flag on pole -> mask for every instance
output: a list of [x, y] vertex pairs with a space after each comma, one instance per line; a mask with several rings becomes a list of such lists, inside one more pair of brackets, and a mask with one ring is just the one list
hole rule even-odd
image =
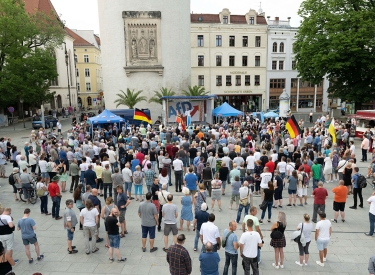
[[134, 115], [133, 119], [135, 120], [139, 120], [149, 123], [147, 124], [152, 124], [152, 121], [150, 117], [145, 113], [141, 110], [136, 108], [134, 110]]
[[329, 126], [328, 131], [330, 134], [332, 138], [332, 143], [336, 143], [336, 135], [335, 124], [334, 126], [335, 121], [333, 117], [332, 116], [331, 122]]
[[302, 133], [300, 128], [293, 114], [288, 120], [285, 126], [289, 133], [291, 138], [294, 138]]

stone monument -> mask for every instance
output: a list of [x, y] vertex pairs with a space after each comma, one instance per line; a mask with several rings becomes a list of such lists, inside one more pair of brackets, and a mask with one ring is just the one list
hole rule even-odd
[[[190, 84], [191, 71], [190, 36], [190, 0], [165, 0], [161, 1], [149, 0], [140, 1], [126, 0], [98, 0], [101, 43], [102, 66], [105, 104], [107, 109], [116, 109], [114, 102], [117, 93], [128, 88], [137, 91], [142, 90], [144, 95], [149, 98], [162, 87], [171, 88], [178, 94]], [[150, 108], [154, 121], [161, 113], [161, 106], [143, 102], [135, 107], [140, 108]], [[117, 107], [127, 109], [126, 105]]]

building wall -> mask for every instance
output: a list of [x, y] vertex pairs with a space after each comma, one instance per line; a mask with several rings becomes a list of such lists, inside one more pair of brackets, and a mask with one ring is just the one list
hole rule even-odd
[[[103, 102], [102, 100], [98, 100], [100, 97], [100, 92], [103, 91], [103, 85], [101, 63], [101, 54], [99, 49], [93, 46], [92, 47], [86, 46], [75, 46], [75, 53], [77, 57], [76, 68], [76, 76], [78, 69], [77, 83], [77, 87], [79, 87], [79, 97], [81, 98], [81, 102], [82, 106], [86, 108], [89, 107], [102, 106]], [[85, 69], [89, 69], [90, 75], [88, 78], [85, 74]], [[85, 62], [84, 56], [87, 55], [89, 59], [89, 62]], [[85, 83], [90, 83], [90, 91]], [[90, 98], [90, 100], [87, 99]]]
[[[190, 1], [182, 0], [168, 0], [160, 1], [148, 0], [142, 1], [120, 0], [98, 0], [101, 39], [102, 65], [103, 71], [104, 93], [106, 108], [111, 109], [116, 108], [114, 101], [117, 93], [121, 90], [126, 91], [127, 88], [137, 90], [142, 90], [144, 95], [149, 98], [153, 96], [153, 91], [158, 90], [162, 87], [171, 88], [178, 93], [190, 84], [191, 67], [190, 60]], [[132, 72], [127, 76], [124, 68], [130, 60], [126, 60], [124, 21], [122, 15], [122, 11], [161, 11], [160, 32], [161, 37], [158, 47], [161, 51], [161, 63], [164, 68], [162, 76], [155, 72]], [[161, 114], [161, 106], [142, 102], [135, 107], [140, 108], [150, 108], [154, 119]], [[125, 105], [118, 108], [127, 108]]]
[[[204, 88], [211, 93], [219, 96], [216, 105], [226, 101], [238, 109], [242, 109], [242, 105], [248, 106], [250, 101], [254, 100], [252, 96], [257, 97], [259, 102], [256, 109], [263, 110], [265, 105], [266, 93], [267, 26], [265, 25], [233, 24], [208, 23], [192, 23], [191, 28], [191, 55], [192, 85], [199, 85], [199, 76], [204, 76]], [[260, 47], [255, 47], [255, 36], [261, 36], [261, 43]], [[229, 36], [235, 36], [235, 46], [229, 46]], [[221, 46], [216, 45], [216, 36], [221, 34], [222, 42]], [[204, 65], [199, 67], [198, 60], [198, 56], [204, 56]], [[235, 61], [234, 66], [230, 66], [229, 61], [229, 56], [235, 56]], [[216, 56], [221, 56], [222, 62], [221, 66], [217, 66], [216, 61]], [[248, 46], [243, 46], [243, 36], [248, 36]], [[255, 66], [255, 56], [260, 56], [260, 66]], [[243, 66], [242, 61], [242, 56], [247, 56], [247, 66]], [[222, 76], [222, 86], [217, 85], [217, 76]], [[226, 76], [231, 76], [231, 86], [227, 86], [226, 81]], [[198, 43], [198, 36], [203, 35], [203, 46]], [[245, 85], [245, 76], [250, 76], [250, 85]], [[259, 85], [255, 85], [255, 74], [260, 77]], [[240, 77], [241, 81], [240, 85], [236, 85], [236, 76]]]

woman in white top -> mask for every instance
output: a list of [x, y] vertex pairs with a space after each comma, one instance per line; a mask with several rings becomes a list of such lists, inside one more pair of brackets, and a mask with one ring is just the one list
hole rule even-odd
[[37, 183], [36, 188], [38, 193], [38, 190], [42, 190], [44, 191], [44, 195], [39, 197], [41, 201], [40, 210], [41, 208], [41, 214], [50, 215], [52, 214], [48, 212], [48, 190], [47, 186], [44, 182], [44, 179], [40, 176], [38, 176], [37, 179]]
[[[99, 214], [98, 210], [94, 206], [91, 200], [87, 199], [86, 201], [85, 199], [85, 205], [86, 207], [81, 211], [80, 216], [80, 221], [83, 225], [83, 231], [85, 239], [86, 250], [86, 254], [90, 254], [90, 252], [94, 253], [98, 251], [100, 249], [96, 247], [96, 245], [97, 225], [99, 221]], [[91, 250], [90, 247], [90, 243], [89, 238], [92, 237], [91, 244]]]
[[277, 164], [277, 168], [275, 169], [279, 170], [281, 178], [284, 179], [286, 171], [286, 167], [287, 165], [285, 161], [285, 157], [284, 156], [280, 159], [282, 160]]
[[348, 163], [348, 161], [344, 159], [342, 159], [338, 164], [337, 168], [338, 170], [339, 180], [343, 180], [343, 172], [347, 163]]
[[295, 262], [298, 266], [308, 265], [309, 255], [309, 246], [311, 242], [311, 234], [313, 227], [312, 223], [310, 221], [310, 217], [307, 213], [303, 215], [304, 221], [303, 223], [299, 223], [297, 227], [297, 231], [302, 229], [302, 234], [304, 235], [306, 244], [304, 247], [301, 243], [302, 242], [298, 242], [299, 252], [299, 256], [300, 260]]
[[327, 183], [329, 182], [333, 182], [332, 167], [332, 153], [328, 153], [330, 154], [324, 159], [324, 164], [325, 162], [323, 173]]
[[169, 181], [168, 171], [167, 168], [162, 168], [160, 173], [158, 177], [159, 181], [159, 187], [162, 188], [160, 187], [164, 184], [166, 184], [167, 188], [167, 192], [168, 191]]
[[33, 150], [31, 153], [30, 151], [29, 158], [29, 164], [31, 167], [31, 172], [34, 176], [35, 174], [37, 163], [37, 156], [35, 152], [34, 154]]

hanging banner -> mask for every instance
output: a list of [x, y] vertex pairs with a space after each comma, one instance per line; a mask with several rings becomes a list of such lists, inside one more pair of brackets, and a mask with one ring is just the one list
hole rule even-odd
[[167, 115], [168, 119], [167, 122], [175, 122], [178, 113], [182, 114], [182, 117], [186, 125], [186, 117], [190, 113], [191, 118], [191, 122], [198, 121], [203, 121], [203, 117], [204, 103], [203, 101], [168, 101], [167, 104]]

